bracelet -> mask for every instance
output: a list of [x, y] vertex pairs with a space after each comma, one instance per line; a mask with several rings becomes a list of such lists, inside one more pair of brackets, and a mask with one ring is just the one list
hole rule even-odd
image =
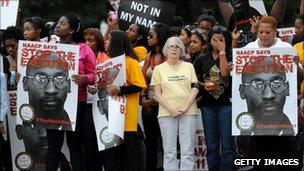
[[219, 54], [219, 55], [223, 56], [221, 55], [226, 55], [226, 52], [225, 51], [221, 51]]

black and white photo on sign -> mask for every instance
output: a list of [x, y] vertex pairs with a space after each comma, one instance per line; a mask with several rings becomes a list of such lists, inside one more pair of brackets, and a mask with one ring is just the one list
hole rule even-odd
[[[29, 169], [33, 171], [40, 171], [45, 170], [45, 162], [48, 146], [46, 131], [46, 129], [41, 127], [32, 127], [31, 125], [27, 124], [22, 125], [17, 123], [17, 91], [9, 91], [10, 109], [8, 115], [8, 121], [10, 142], [11, 150], [12, 166], [13, 170], [20, 170]], [[59, 168], [68, 170], [72, 169], [69, 163], [70, 156], [67, 148], [66, 141], [65, 141], [62, 149], [60, 155], [60, 164]]]
[[97, 140], [99, 151], [114, 147], [121, 144], [123, 140], [125, 115], [126, 98], [123, 96], [112, 97], [108, 96], [107, 90], [107, 86], [112, 85], [123, 86], [126, 81], [125, 64], [125, 57], [126, 56], [122, 55], [117, 57], [109, 59], [103, 62], [96, 65], [96, 80], [95, 84], [97, 91], [94, 96], [93, 105], [93, 117], [96, 133]]
[[0, 3], [0, 29], [4, 29], [3, 30], [10, 26], [14, 26], [16, 25], [18, 9], [19, 5], [19, 0], [1, 0]]
[[78, 73], [79, 45], [74, 45], [56, 44], [48, 43], [25, 41], [19, 41], [18, 52], [18, 71], [21, 75], [20, 80], [18, 83], [17, 116], [17, 123], [21, 125], [29, 124], [29, 125], [51, 129], [64, 130], [75, 130], [76, 122], [76, 108], [70, 107], [71, 106], [77, 106], [78, 86], [71, 80], [71, 76]]
[[233, 59], [234, 67], [232, 73], [233, 80], [232, 93], [232, 135], [293, 135], [297, 134], [298, 123], [297, 118], [297, 71], [296, 66], [293, 61], [293, 57], [295, 56], [295, 52], [293, 48], [275, 48], [243, 49], [233, 49]]

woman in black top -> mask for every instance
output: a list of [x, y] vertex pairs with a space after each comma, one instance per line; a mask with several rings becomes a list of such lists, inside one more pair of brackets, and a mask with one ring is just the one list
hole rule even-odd
[[228, 62], [231, 61], [231, 36], [223, 26], [214, 26], [209, 35], [208, 40], [210, 44], [205, 54], [195, 59], [194, 65], [197, 76], [201, 86], [200, 95], [202, 99], [201, 105], [201, 109], [205, 135], [207, 148], [207, 159], [209, 170], [214, 171], [223, 170], [227, 171], [234, 170], [234, 166], [233, 162], [235, 158], [235, 151], [233, 145], [233, 139], [231, 135], [231, 119], [232, 115], [231, 110], [231, 104], [230, 100], [231, 96], [231, 80], [229, 74]]

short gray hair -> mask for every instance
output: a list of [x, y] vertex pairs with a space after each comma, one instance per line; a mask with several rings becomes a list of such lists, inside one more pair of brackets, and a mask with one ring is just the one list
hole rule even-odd
[[185, 47], [183, 43], [182, 42], [179, 37], [171, 37], [169, 38], [168, 38], [163, 48], [163, 53], [166, 57], [167, 55], [167, 51], [169, 46], [173, 44], [174, 44], [178, 45], [181, 49], [181, 56], [184, 56], [185, 54]]

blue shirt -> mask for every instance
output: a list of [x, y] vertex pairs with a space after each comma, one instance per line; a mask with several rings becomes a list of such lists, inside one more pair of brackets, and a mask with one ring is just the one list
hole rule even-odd
[[6, 75], [5, 77], [4, 73], [0, 73], [0, 99], [1, 97], [0, 104], [1, 102], [0, 107], [0, 121], [3, 121], [6, 114], [7, 114], [9, 107], [9, 99], [7, 89], [7, 84]]

